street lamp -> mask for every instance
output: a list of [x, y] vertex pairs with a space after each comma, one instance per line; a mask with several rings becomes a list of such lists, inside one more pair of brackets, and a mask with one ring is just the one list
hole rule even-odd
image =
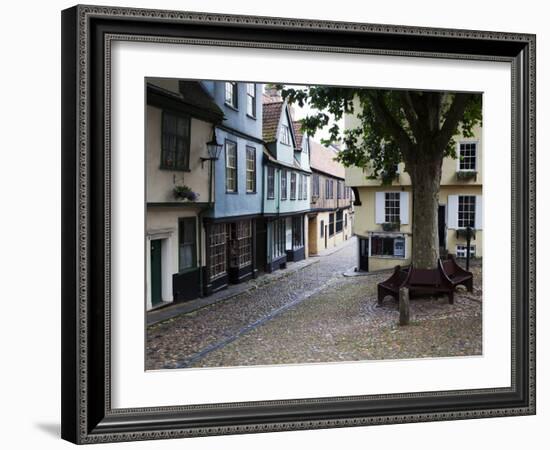
[[212, 128], [212, 139], [206, 143], [208, 154], [207, 158], [201, 156], [201, 168], [203, 168], [204, 161], [210, 161], [208, 179], [209, 192], [208, 193], [208, 203], [212, 204], [213, 173], [213, 168], [214, 162], [218, 160], [220, 155], [221, 150], [223, 146], [222, 144], [218, 144], [216, 137], [215, 125]]
[[204, 161], [214, 161], [218, 160], [223, 145], [218, 143], [216, 138], [215, 127], [212, 127], [212, 139], [208, 142], [206, 144], [207, 149], [209, 157], [205, 158], [206, 157], [201, 157], [201, 168], [203, 168]]

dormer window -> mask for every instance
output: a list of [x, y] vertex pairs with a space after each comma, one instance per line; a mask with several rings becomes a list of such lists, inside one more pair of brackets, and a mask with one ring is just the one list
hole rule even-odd
[[283, 124], [281, 127], [280, 134], [280, 142], [285, 145], [291, 145], [291, 137], [290, 130], [288, 126]]

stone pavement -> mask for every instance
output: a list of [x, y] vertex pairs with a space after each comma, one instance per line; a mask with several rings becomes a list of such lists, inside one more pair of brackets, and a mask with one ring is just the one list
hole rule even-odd
[[[328, 256], [340, 251], [347, 246], [356, 246], [356, 238], [352, 238], [340, 246], [328, 249], [317, 255], [313, 255], [309, 258], [298, 262], [288, 262], [286, 269], [280, 270], [267, 274], [263, 274], [256, 278], [243, 283], [232, 285], [207, 297], [181, 303], [173, 304], [147, 312], [147, 325], [150, 326], [175, 317], [179, 315], [188, 313], [206, 306], [222, 301], [226, 300], [251, 290], [256, 289], [269, 283], [277, 281], [318, 262], [320, 258]], [[353, 266], [347, 270], [353, 270]]]
[[388, 277], [388, 272], [381, 272], [362, 277], [343, 277], [342, 273], [355, 265], [356, 246], [352, 244], [328, 256], [317, 258], [317, 262], [280, 280], [248, 291], [229, 299], [148, 327], [146, 369], [234, 366], [403, 358], [461, 356], [481, 355], [482, 304], [481, 299], [481, 267], [475, 267], [475, 288], [473, 293], [462, 292], [455, 294], [455, 305], [448, 305], [446, 298], [411, 299], [411, 325], [399, 328], [397, 305], [388, 298], [380, 308], [376, 304], [376, 283]]
[[279, 314], [289, 307], [302, 301], [329, 284], [336, 278], [342, 277], [342, 273], [356, 264], [356, 251], [355, 238], [354, 237], [329, 255], [310, 258], [295, 265], [296, 269], [287, 269], [263, 276], [244, 284], [241, 293], [226, 292], [227, 297], [222, 297], [197, 309], [186, 311], [167, 311], [172, 314], [159, 322], [159, 315], [155, 316], [157, 320], [147, 327], [147, 347], [146, 368], [151, 369], [187, 366], [206, 350], [226, 343]]

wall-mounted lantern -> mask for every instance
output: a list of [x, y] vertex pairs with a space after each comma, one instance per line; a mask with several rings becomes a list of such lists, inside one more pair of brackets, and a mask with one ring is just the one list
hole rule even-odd
[[203, 166], [204, 161], [214, 161], [218, 160], [223, 145], [218, 143], [216, 138], [215, 127], [213, 127], [212, 132], [212, 139], [206, 143], [207, 150], [209, 156], [205, 158], [206, 157], [201, 157], [201, 169]]

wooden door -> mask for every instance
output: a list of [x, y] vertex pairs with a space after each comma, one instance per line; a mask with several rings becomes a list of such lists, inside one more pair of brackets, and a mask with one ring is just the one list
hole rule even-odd
[[368, 239], [360, 238], [359, 241], [359, 270], [366, 271], [368, 271], [368, 265], [369, 245], [369, 241]]
[[162, 302], [162, 261], [161, 244], [161, 240], [151, 240], [150, 256], [151, 276], [151, 300], [153, 306], [158, 304]]

